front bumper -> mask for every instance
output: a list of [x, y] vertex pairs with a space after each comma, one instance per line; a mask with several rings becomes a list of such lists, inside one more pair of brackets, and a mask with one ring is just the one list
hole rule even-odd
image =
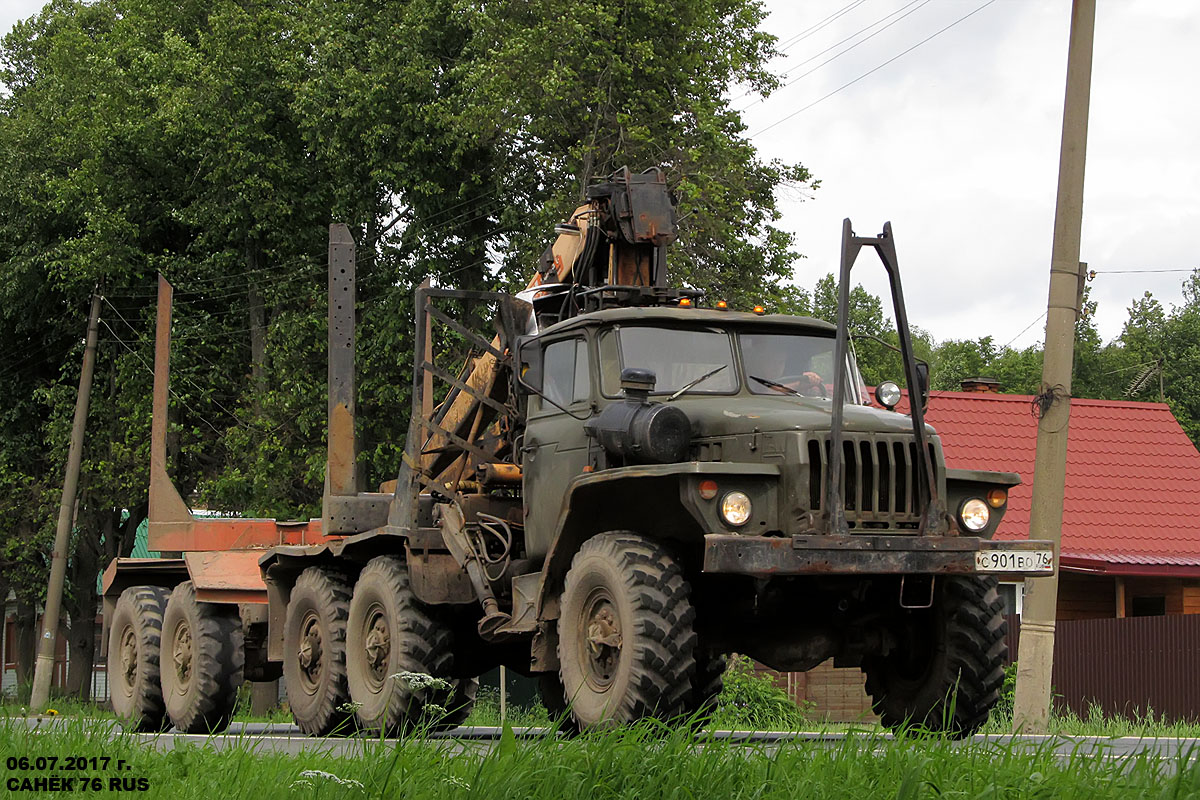
[[1057, 561], [1051, 541], [994, 541], [975, 537], [891, 535], [794, 535], [790, 537], [770, 537], [727, 534], [706, 534], [703, 572], [767, 577], [781, 575], [957, 574], [991, 574], [1016, 579], [1050, 576], [1056, 572]]

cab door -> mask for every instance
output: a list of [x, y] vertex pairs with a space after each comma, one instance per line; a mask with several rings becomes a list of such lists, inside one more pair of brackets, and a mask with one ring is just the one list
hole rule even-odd
[[526, 527], [525, 540], [529, 558], [540, 558], [547, 553], [552, 542], [567, 486], [587, 466], [589, 440], [583, 428], [584, 421], [591, 415], [592, 386], [590, 349], [587, 337], [575, 336], [550, 342], [545, 345], [542, 366], [542, 396], [530, 395], [523, 448], [523, 497]]

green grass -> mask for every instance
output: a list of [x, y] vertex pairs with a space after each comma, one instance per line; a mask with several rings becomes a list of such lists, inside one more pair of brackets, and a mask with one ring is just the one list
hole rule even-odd
[[[470, 726], [498, 727], [502, 725], [498, 688], [483, 686], [479, 690], [472, 713], [464, 724]], [[546, 708], [539, 703], [532, 706], [514, 705], [510, 703], [506, 706], [506, 722], [514, 728], [551, 726], [552, 722]]]
[[[1160, 716], [1156, 716], [1153, 710], [1130, 718], [1105, 716], [1099, 707], [1093, 706], [1086, 717], [1081, 717], [1071, 712], [1053, 714], [1048, 728], [1051, 733], [1066, 736], [1129, 737], [1146, 738], [1200, 738], [1200, 724], [1192, 722], [1171, 722]], [[980, 733], [991, 734], [1003, 734], [1012, 732], [1011, 716], [1001, 713], [994, 713]]]
[[[93, 723], [70, 719], [56, 733], [30, 732], [20, 720], [0, 720], [0, 755], [20, 757], [108, 756], [131, 764], [119, 777], [146, 779], [149, 789], [138, 796], [232, 800], [239, 798], [295, 797], [310, 800], [351, 797], [423, 798], [511, 798], [588, 800], [592, 798], [751, 799], [898, 798], [1058, 798], [1090, 800], [1109, 798], [1200, 798], [1200, 768], [1184, 759], [1162, 759], [1145, 754], [1116, 760], [1054, 755], [1048, 742], [1028, 750], [1008, 744], [962, 745], [939, 739], [885, 739], [873, 734], [853, 735], [832, 744], [799, 741], [772, 750], [762, 745], [734, 745], [648, 724], [567, 741], [505, 738], [493, 748], [409, 739], [395, 745], [364, 741], [364, 753], [351, 757], [254, 755], [250, 736], [224, 751], [188, 745], [167, 753], [155, 753], [135, 738], [120, 734], [110, 739]], [[5, 771], [4, 779], [33, 777], [35, 772]], [[118, 774], [87, 771], [106, 781]]]
[[[708, 727], [717, 730], [801, 731], [880, 733], [881, 729], [872, 722], [830, 723], [814, 718], [813, 707], [798, 707], [769, 678], [755, 673], [749, 659], [733, 657], [725, 677], [725, 688]], [[1053, 715], [1048, 732], [1068, 736], [1200, 738], [1200, 724], [1168, 721], [1151, 711], [1133, 718], [1107, 717], [1096, 707], [1084, 719], [1070, 713]], [[500, 726], [499, 694], [496, 688], [481, 687], [474, 710], [465, 724], [472, 726]], [[1014, 665], [1009, 673], [1002, 699], [982, 733], [1005, 734], [1012, 732], [1011, 705], [1015, 676]], [[113, 719], [114, 715], [104, 705], [58, 697], [49, 704], [63, 716]], [[506, 721], [513, 727], [539, 727], [551, 725], [547, 710], [538, 703], [530, 707], [508, 704]], [[283, 706], [265, 715], [252, 715], [249, 711], [249, 684], [243, 690], [234, 719], [240, 722], [291, 722], [290, 712]], [[27, 708], [12, 697], [0, 704], [0, 716], [24, 716]]]

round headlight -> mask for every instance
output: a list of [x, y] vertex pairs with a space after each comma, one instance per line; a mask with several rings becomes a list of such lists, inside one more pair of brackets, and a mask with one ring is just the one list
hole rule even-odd
[[959, 513], [960, 520], [967, 529], [974, 532], [982, 531], [988, 524], [990, 513], [987, 503], [977, 498], [973, 498], [965, 501], [960, 508]]
[[721, 503], [721, 515], [730, 525], [737, 526], [745, 524], [750, 518], [752, 511], [752, 505], [749, 497], [741, 491], [734, 491], [725, 495]]
[[896, 407], [900, 401], [901, 397], [901, 391], [898, 385], [892, 381], [884, 381], [877, 386], [875, 392], [875, 398], [879, 404], [890, 410]]

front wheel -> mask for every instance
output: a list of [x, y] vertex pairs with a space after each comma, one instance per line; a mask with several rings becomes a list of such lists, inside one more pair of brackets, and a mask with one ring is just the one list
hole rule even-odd
[[564, 699], [580, 728], [610, 727], [647, 717], [670, 718], [685, 713], [693, 690], [692, 681], [696, 668], [695, 653], [697, 638], [693, 628], [695, 612], [690, 601], [690, 589], [678, 564], [659, 543], [630, 532], [611, 532], [592, 537], [578, 550], [567, 573], [561, 603], [558, 650]]
[[1003, 610], [995, 577], [941, 577], [932, 608], [906, 612], [899, 632], [899, 644], [886, 655], [863, 660], [867, 691], [883, 724], [890, 729], [909, 728], [964, 737], [981, 728], [999, 697], [1007, 651]]

